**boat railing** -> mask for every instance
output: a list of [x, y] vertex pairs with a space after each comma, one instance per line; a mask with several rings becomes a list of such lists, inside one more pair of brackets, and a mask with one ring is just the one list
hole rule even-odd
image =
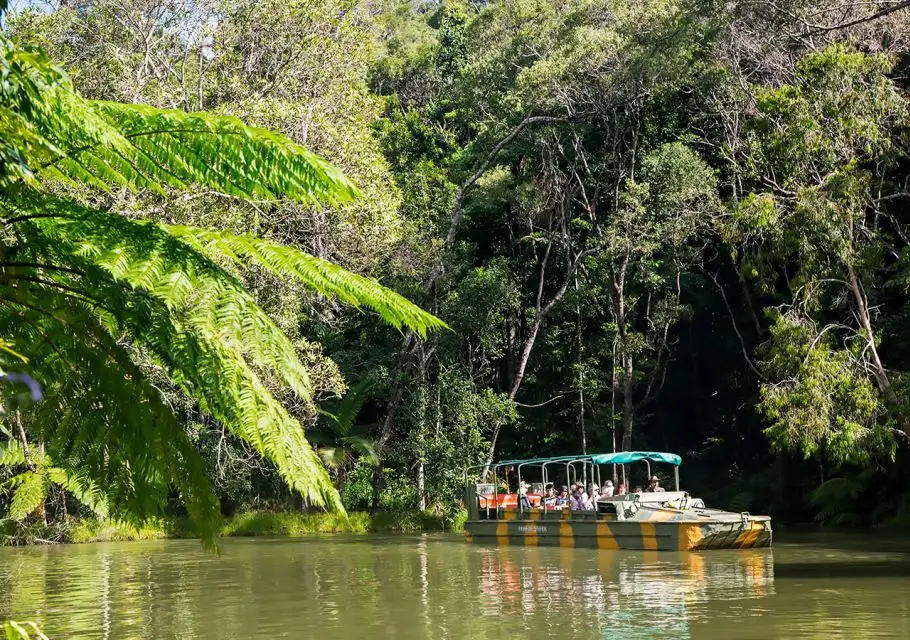
[[[552, 485], [550, 474], [553, 464], [559, 468], [555, 477], [562, 478], [568, 484], [579, 481], [585, 488], [591, 483], [601, 486], [601, 466], [613, 465], [615, 481], [616, 466], [644, 460], [650, 477], [650, 461], [665, 462], [674, 465], [674, 476], [677, 492], [679, 488], [678, 467], [681, 459], [677, 455], [655, 452], [635, 452], [606, 454], [590, 454], [519, 460], [507, 460], [494, 464], [473, 466], [465, 469], [466, 504], [469, 510], [469, 518], [480, 518], [482, 513], [486, 519], [500, 519], [500, 511], [516, 508], [518, 512], [551, 510], [548, 506], [543, 504], [545, 491]], [[513, 484], [507, 477], [510, 470], [517, 474], [518, 493], [500, 492], [498, 473], [501, 468], [506, 468], [506, 483]], [[468, 481], [472, 469], [483, 470], [480, 474], [484, 481], [473, 485]], [[532, 468], [542, 481], [529, 484], [524, 479]], [[665, 496], [646, 501], [665, 501], [673, 498]], [[486, 482], [488, 472], [492, 473], [492, 482]]]

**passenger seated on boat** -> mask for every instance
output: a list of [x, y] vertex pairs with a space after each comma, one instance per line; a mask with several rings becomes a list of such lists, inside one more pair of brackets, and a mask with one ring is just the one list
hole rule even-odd
[[599, 488], [598, 488], [597, 484], [593, 482], [589, 484], [587, 495], [588, 496], [587, 509], [592, 510], [596, 509], [596, 503], [600, 496]]
[[558, 507], [565, 507], [569, 502], [570, 498], [568, 489], [565, 485], [561, 486], [559, 494], [556, 497], [555, 505]]
[[636, 486], [634, 490], [634, 493], [637, 494], [642, 494], [643, 492], [642, 487], [638, 486]]
[[620, 482], [617, 487], [617, 491], [616, 489], [615, 495], [620, 496], [626, 495], [627, 494], [627, 490], [626, 485], [624, 482]]
[[584, 510], [588, 508], [585, 504], [588, 504], [588, 497], [584, 490], [583, 486], [579, 485], [576, 485], [576, 489], [569, 502], [570, 509], [574, 511], [579, 510]]
[[664, 492], [665, 490], [664, 488], [660, 487], [659, 482], [659, 478], [656, 476], [652, 476], [650, 479], [648, 488], [645, 490], [648, 492]]
[[554, 488], [551, 484], [547, 489], [544, 497], [541, 502], [542, 506], [545, 508], [551, 508], [556, 505], [557, 500], [557, 496]]
[[614, 494], [614, 488], [613, 484], [611, 480], [606, 480], [603, 485], [601, 492], [601, 498], [612, 497]]
[[526, 482], [521, 482], [519, 487], [520, 505], [522, 510], [530, 510], [532, 506], [528, 497], [527, 493], [529, 486]]

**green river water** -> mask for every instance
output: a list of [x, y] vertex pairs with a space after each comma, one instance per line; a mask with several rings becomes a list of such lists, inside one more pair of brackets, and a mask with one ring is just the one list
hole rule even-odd
[[165, 541], [0, 549], [0, 619], [37, 620], [52, 640], [68, 638], [165, 640], [175, 638], [222, 639], [307, 639], [618, 638], [731, 639], [742, 638], [910, 638], [910, 547], [865, 537], [831, 538], [819, 534], [789, 541], [779, 535], [773, 549], [676, 554], [672, 553], [468, 545], [457, 535], [315, 537], [294, 540], [232, 539], [224, 541], [220, 558], [205, 553], [196, 541]]

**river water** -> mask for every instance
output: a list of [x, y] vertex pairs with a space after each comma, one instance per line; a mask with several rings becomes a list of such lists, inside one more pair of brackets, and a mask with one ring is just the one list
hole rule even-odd
[[162, 541], [0, 549], [0, 619], [36, 620], [51, 638], [126, 639], [345, 639], [642, 638], [704, 639], [769, 638], [910, 638], [910, 548], [861, 537], [833, 539], [817, 535], [762, 550], [672, 553], [468, 545], [456, 535], [315, 537], [295, 540], [225, 539], [220, 558], [205, 553], [196, 541]]

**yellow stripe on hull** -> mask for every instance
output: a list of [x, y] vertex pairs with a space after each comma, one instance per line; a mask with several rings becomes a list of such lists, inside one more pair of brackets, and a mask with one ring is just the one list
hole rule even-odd
[[601, 521], [596, 523], [596, 535], [597, 545], [599, 549], [617, 550], [620, 548], [617, 540], [610, 529], [609, 524], [606, 522]]
[[650, 522], [640, 522], [642, 547], [645, 550], [657, 550], [658, 546], [657, 542], [656, 525]]
[[496, 535], [497, 543], [501, 545], [508, 545], [509, 536], [508, 533], [508, 525], [505, 521], [497, 523], [496, 528]]

